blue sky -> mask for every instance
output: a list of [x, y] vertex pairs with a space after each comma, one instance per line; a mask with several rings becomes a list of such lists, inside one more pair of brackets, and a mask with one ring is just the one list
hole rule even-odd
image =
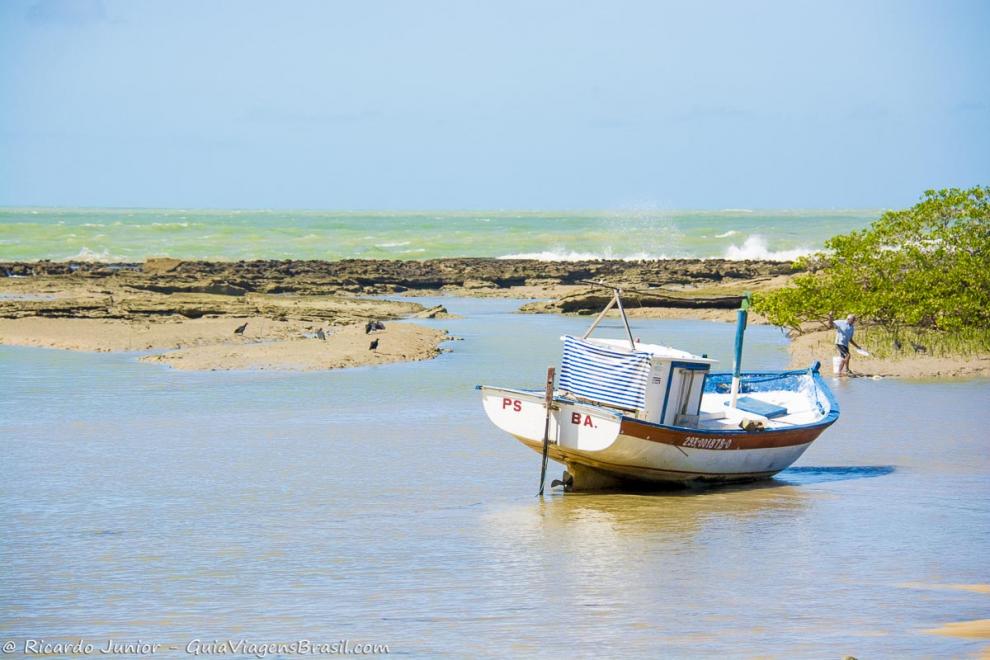
[[870, 208], [911, 205], [926, 188], [990, 183], [990, 2], [709, 2], [393, 1], [314, 2], [143, 0], [7, 0], [0, 5], [0, 205], [372, 209]]

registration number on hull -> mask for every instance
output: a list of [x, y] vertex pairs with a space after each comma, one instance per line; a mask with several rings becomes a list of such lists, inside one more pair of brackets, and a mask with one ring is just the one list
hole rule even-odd
[[713, 449], [718, 450], [731, 448], [733, 440], [726, 438], [715, 438], [692, 436], [688, 436], [681, 445], [684, 447], [688, 447], [706, 449]]

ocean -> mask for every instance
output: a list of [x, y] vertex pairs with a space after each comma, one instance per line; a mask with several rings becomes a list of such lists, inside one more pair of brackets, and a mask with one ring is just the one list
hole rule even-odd
[[282, 211], [107, 209], [20, 209], [0, 208], [0, 261], [28, 261], [36, 259], [135, 262], [155, 256], [211, 260], [288, 259], [429, 259], [447, 257], [531, 258], [545, 260], [708, 258], [789, 260], [821, 248], [829, 237], [867, 226], [881, 215], [879, 210], [757, 210], [687, 211], [636, 210], [568, 213], [499, 211], [487, 212], [346, 213], [342, 212]]
[[[947, 623], [987, 618], [990, 469], [984, 419], [990, 400], [987, 379], [933, 382], [855, 379], [832, 383], [843, 414], [788, 471], [761, 483], [713, 489], [630, 494], [553, 493], [538, 499], [539, 456], [488, 422], [474, 384], [541, 387], [546, 366], [560, 362], [560, 336], [584, 330], [589, 319], [515, 313], [519, 301], [429, 297], [462, 318], [420, 321], [462, 337], [435, 361], [312, 373], [262, 372], [183, 372], [137, 362], [138, 354], [102, 354], [0, 346], [0, 457], [0, 639], [82, 640], [103, 647], [109, 638], [167, 644], [163, 657], [183, 657], [193, 641], [385, 643], [399, 657], [809, 657], [961, 657], [986, 653], [987, 641], [928, 633]], [[724, 322], [631, 320], [637, 336], [712, 355], [730, 367], [735, 327]], [[787, 340], [776, 328], [753, 325], [747, 334], [744, 368], [777, 369], [787, 365]], [[621, 336], [620, 323], [609, 318], [604, 333]]]

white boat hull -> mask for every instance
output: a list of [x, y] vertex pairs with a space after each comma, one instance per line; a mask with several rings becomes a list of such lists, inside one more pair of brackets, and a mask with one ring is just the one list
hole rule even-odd
[[[745, 481], [769, 477], [793, 464], [831, 422], [794, 428], [751, 433], [738, 430], [694, 429], [653, 424], [622, 415], [601, 406], [576, 402], [562, 397], [555, 397], [550, 422], [548, 457], [565, 465], [574, 478], [574, 488], [595, 488], [610, 480], [680, 483]], [[533, 450], [542, 453], [546, 411], [541, 393], [501, 388], [482, 387], [484, 406], [489, 418], [499, 427]]]

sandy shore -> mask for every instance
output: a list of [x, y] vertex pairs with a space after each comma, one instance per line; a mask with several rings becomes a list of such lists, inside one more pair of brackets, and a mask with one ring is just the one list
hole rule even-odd
[[[447, 312], [442, 308], [426, 309], [417, 302], [368, 299], [345, 293], [317, 292], [306, 294], [250, 291], [227, 281], [174, 279], [161, 271], [171, 265], [167, 259], [142, 271], [83, 272], [0, 278], [0, 343], [81, 351], [168, 351], [142, 360], [190, 370], [249, 369], [314, 370], [428, 359], [437, 355], [446, 333], [412, 323], [397, 323], [392, 320], [407, 317], [443, 318]], [[383, 321], [385, 329], [366, 334], [367, 321]], [[374, 339], [379, 339], [376, 348], [369, 347]]]
[[[928, 355], [912, 355], [904, 354], [895, 358], [881, 359], [861, 356], [853, 351], [850, 363], [850, 369], [853, 377], [935, 378], [958, 378], [990, 376], [990, 355], [958, 357], [944, 357]], [[816, 360], [821, 361], [823, 374], [832, 374], [832, 357], [837, 355], [834, 344], [835, 332], [830, 330], [805, 333], [793, 339], [790, 346], [792, 368], [802, 368]], [[870, 348], [867, 343], [864, 348]]]
[[[795, 272], [789, 263], [755, 261], [695, 260], [554, 262], [465, 258], [422, 261], [361, 260], [317, 261], [188, 262], [164, 258], [137, 264], [66, 263], [62, 262], [0, 263], [0, 343], [98, 351], [169, 350], [174, 352], [148, 359], [182, 369], [250, 368], [318, 369], [427, 358], [436, 354], [443, 334], [410, 323], [371, 352], [362, 333], [366, 321], [423, 315], [443, 319], [446, 309], [425, 310], [415, 299], [426, 294], [525, 299], [521, 312], [585, 315], [597, 314], [607, 302], [611, 292], [584, 282], [594, 280], [622, 286], [624, 306], [631, 318], [686, 319], [733, 322], [743, 293], [766, 291], [785, 286]], [[853, 356], [852, 367], [855, 375], [912, 378], [990, 376], [990, 356], [956, 358], [913, 354], [885, 360]], [[826, 373], [831, 372], [832, 332], [814, 332], [798, 336], [791, 344], [792, 364], [800, 369], [819, 359]], [[399, 294], [407, 299], [400, 302], [366, 298], [374, 294]], [[311, 339], [320, 328], [329, 338], [324, 342]], [[233, 329], [247, 321], [245, 334], [233, 335]], [[751, 312], [750, 324], [767, 322]]]
[[[333, 262], [307, 261], [191, 262], [162, 258], [139, 264], [66, 263], [62, 262], [0, 263], [0, 343], [88, 351], [168, 351], [142, 359], [181, 369], [324, 369], [426, 359], [436, 355], [445, 333], [411, 323], [387, 323], [374, 350], [364, 330], [368, 321], [420, 316], [438, 318], [448, 317], [444, 308], [426, 310], [415, 299], [421, 294], [559, 300], [569, 309], [535, 308], [526, 311], [590, 313], [597, 310], [601, 293], [580, 282], [586, 279], [617, 281], [645, 290], [665, 287], [662, 293], [638, 295], [630, 313], [637, 316], [693, 318], [732, 315], [725, 310], [738, 304], [737, 292], [726, 289], [706, 303], [685, 290], [698, 286], [712, 288], [789, 275], [791, 266], [775, 262], [740, 262], [689, 260], [646, 262], [601, 261], [560, 263], [529, 260], [443, 259], [430, 261], [348, 260]], [[368, 299], [369, 294], [406, 294], [408, 301]], [[246, 323], [243, 334], [233, 330]], [[721, 308], [709, 310], [712, 300]]]
[[[439, 344], [447, 338], [446, 332], [406, 322], [387, 322], [385, 329], [366, 334], [364, 324], [328, 325], [289, 319], [276, 321], [265, 317], [222, 317], [193, 319], [175, 318], [135, 321], [115, 319], [87, 319], [27, 317], [16, 319], [0, 319], [0, 344], [99, 352], [161, 350], [166, 352], [141, 358], [143, 362], [158, 363], [185, 370], [274, 369], [309, 371], [430, 359], [440, 353]], [[246, 323], [244, 334], [234, 334], [234, 329]], [[378, 339], [376, 349], [370, 349], [371, 342]], [[323, 331], [324, 340], [316, 334]]]
[[980, 620], [964, 621], [948, 623], [938, 628], [930, 629], [926, 630], [927, 633], [932, 634], [980, 640], [990, 640], [990, 619], [982, 619]]
[[[263, 341], [234, 344], [212, 344], [188, 347], [142, 358], [143, 362], [162, 363], [177, 369], [190, 370], [269, 369], [309, 371], [373, 365], [430, 359], [440, 353], [438, 346], [447, 336], [445, 332], [408, 323], [388, 323], [385, 330], [367, 334], [364, 327], [359, 325], [343, 326], [325, 331], [325, 341], [315, 337], [296, 338], [271, 342]], [[369, 348], [372, 342], [378, 342], [374, 349]]]

